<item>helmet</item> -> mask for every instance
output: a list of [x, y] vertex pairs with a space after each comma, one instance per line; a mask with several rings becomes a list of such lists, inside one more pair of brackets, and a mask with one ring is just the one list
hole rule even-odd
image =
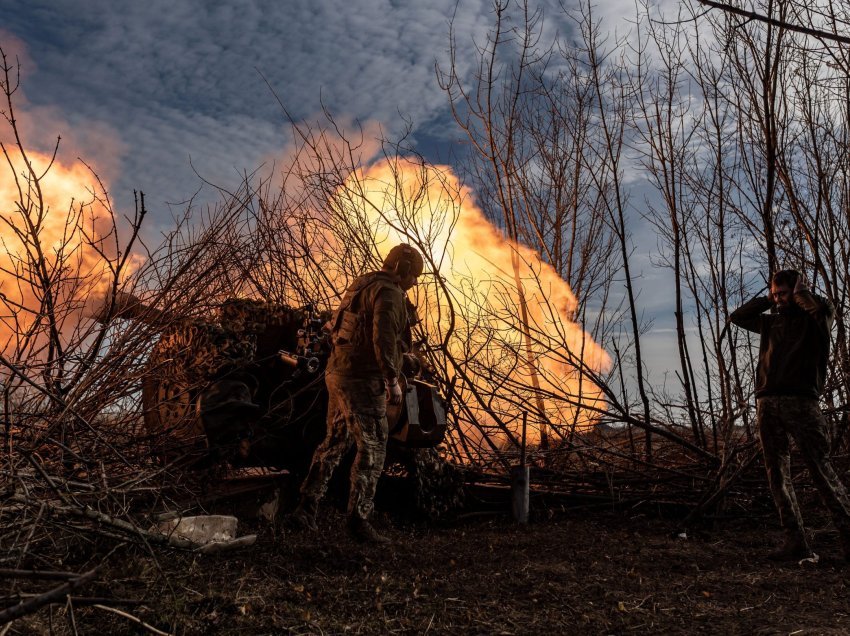
[[415, 276], [421, 275], [424, 269], [424, 260], [421, 254], [414, 248], [408, 244], [399, 244], [391, 249], [383, 263], [383, 270], [391, 272], [403, 278], [411, 274]]

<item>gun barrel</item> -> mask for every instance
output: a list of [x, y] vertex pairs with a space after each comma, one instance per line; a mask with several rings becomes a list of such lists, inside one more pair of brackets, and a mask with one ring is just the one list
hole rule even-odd
[[151, 325], [160, 324], [165, 316], [162, 312], [147, 305], [134, 295], [120, 290], [115, 292], [114, 303], [108, 294], [97, 295], [82, 311], [85, 316], [104, 324], [115, 318], [135, 320]]

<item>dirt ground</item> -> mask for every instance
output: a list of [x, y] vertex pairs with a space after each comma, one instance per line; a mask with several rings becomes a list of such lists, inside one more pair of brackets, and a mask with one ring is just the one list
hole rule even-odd
[[[105, 573], [81, 594], [141, 600], [141, 604], [114, 606], [168, 634], [616, 634], [639, 633], [693, 634], [850, 634], [850, 569], [841, 558], [837, 538], [823, 519], [813, 519], [813, 548], [821, 555], [818, 563], [773, 564], [764, 556], [781, 535], [771, 514], [716, 523], [713, 528], [682, 534], [675, 521], [631, 512], [563, 512], [543, 514], [527, 526], [516, 526], [506, 517], [472, 518], [437, 529], [378, 514], [376, 525], [393, 540], [390, 548], [380, 548], [354, 543], [345, 535], [343, 514], [328, 506], [321, 510], [320, 535], [297, 533], [269, 525], [243, 527], [241, 532], [258, 531], [257, 545], [232, 555], [205, 556], [174, 552], [154, 559], [140, 546], [125, 546], [112, 557]], [[57, 605], [12, 624], [9, 634], [50, 633], [113, 634], [153, 633], [123, 617], [93, 606], [73, 608], [73, 627], [67, 606]], [[79, 545], [74, 551], [80, 562], [64, 564], [80, 572], [104, 556], [94, 545]]]

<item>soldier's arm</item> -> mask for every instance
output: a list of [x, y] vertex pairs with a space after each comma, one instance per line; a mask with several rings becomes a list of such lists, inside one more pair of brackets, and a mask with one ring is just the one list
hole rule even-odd
[[406, 316], [406, 311], [401, 290], [382, 289], [375, 301], [373, 317], [373, 336], [372, 340], [375, 348], [375, 356], [384, 378], [389, 381], [397, 379], [401, 371], [397, 366], [397, 360], [401, 358], [397, 351], [399, 337], [404, 327]]
[[834, 318], [835, 312], [834, 306], [827, 300], [819, 296], [814, 295], [806, 286], [801, 284], [796, 286], [794, 290], [794, 300], [798, 306], [811, 314], [816, 318], [824, 318], [829, 325]]
[[753, 332], [760, 333], [762, 324], [761, 317], [763, 313], [771, 308], [773, 304], [768, 297], [756, 297], [747, 302], [731, 313], [729, 317], [730, 322], [738, 326]]

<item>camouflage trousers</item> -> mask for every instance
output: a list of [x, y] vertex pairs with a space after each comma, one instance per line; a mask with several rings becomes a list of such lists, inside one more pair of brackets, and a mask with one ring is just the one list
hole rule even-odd
[[385, 385], [381, 377], [356, 378], [328, 373], [325, 377], [329, 398], [326, 436], [314, 453], [310, 469], [301, 489], [302, 499], [318, 502], [326, 492], [329, 481], [340, 460], [354, 442], [357, 452], [351, 471], [348, 510], [349, 515], [367, 519], [375, 506], [373, 501], [377, 483], [384, 466], [388, 433]]
[[837, 475], [829, 458], [829, 444], [826, 421], [815, 399], [792, 396], [767, 396], [757, 399], [757, 419], [769, 486], [779, 514], [782, 527], [787, 533], [802, 536], [804, 526], [792, 481], [790, 466], [789, 437], [793, 439], [802, 456], [821, 497], [831, 513], [835, 525], [843, 535], [850, 530], [850, 498], [845, 487]]

